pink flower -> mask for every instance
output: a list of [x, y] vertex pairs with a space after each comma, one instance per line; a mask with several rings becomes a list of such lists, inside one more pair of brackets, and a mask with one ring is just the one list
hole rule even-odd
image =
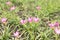
[[12, 10], [10, 11], [15, 10], [16, 7], [14, 6], [13, 6], [9, 9]]
[[55, 24], [51, 23], [47, 25], [51, 26], [49, 27], [53, 29], [54, 29]]
[[24, 20], [21, 20], [20, 23], [22, 24], [24, 24], [28, 21]]
[[2, 18], [1, 21], [3, 23], [7, 22], [7, 18]]
[[47, 25], [51, 26], [49, 27], [54, 27], [55, 25], [56, 24], [51, 23]]
[[56, 22], [53, 24], [57, 27], [60, 25], [58, 24], [60, 23]]
[[39, 6], [37, 6], [36, 9], [39, 10], [42, 8]]
[[14, 34], [15, 37], [18, 37], [19, 36], [19, 32], [17, 30]]
[[29, 19], [28, 17], [28, 22], [32, 22], [33, 20], [33, 18], [31, 16]]
[[56, 34], [60, 34], [60, 29], [59, 28], [55, 28], [54, 30]]
[[39, 18], [34, 17], [33, 20], [34, 22], [38, 22], [39, 20]]
[[12, 3], [9, 1], [5, 3], [8, 5], [10, 5]]

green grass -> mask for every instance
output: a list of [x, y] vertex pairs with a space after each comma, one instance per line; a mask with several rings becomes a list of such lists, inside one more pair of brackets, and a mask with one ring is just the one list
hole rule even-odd
[[[6, 17], [8, 19], [8, 23], [9, 24], [5, 25], [1, 23], [1, 19], [0, 21], [0, 28], [2, 32], [0, 32], [0, 39], [3, 40], [7, 40], [11, 39], [14, 40], [13, 36], [12, 36], [15, 31], [18, 30], [19, 30], [20, 34], [21, 37], [18, 37], [22, 40], [22, 39], [25, 40], [60, 40], [59, 36], [60, 38], [60, 36], [55, 33], [54, 30], [50, 29], [48, 25], [45, 23], [49, 21], [52, 22], [56, 22], [56, 21], [60, 22], [60, 0], [9, 0], [12, 4], [10, 5], [6, 5], [6, 3], [8, 0], [0, 0], [0, 20], [1, 18]], [[19, 23], [21, 19], [26, 19], [30, 17], [33, 16], [35, 17], [36, 15], [40, 20], [41, 21], [36, 24], [37, 23], [27, 23], [26, 25], [22, 25]], [[10, 12], [10, 8], [13, 6], [16, 6], [15, 10], [11, 11]], [[36, 7], [39, 6], [42, 8], [39, 10], [37, 10]], [[15, 39], [18, 40], [18, 38]], [[3, 30], [2, 28], [3, 26]], [[32, 28], [31, 29], [31, 27], [32, 27]], [[35, 27], [37, 28], [34, 28]], [[5, 28], [6, 28], [6, 29], [5, 30]], [[11, 33], [11, 34], [10, 35], [10, 33]], [[8, 34], [8, 35], [7, 36], [7, 34]]]

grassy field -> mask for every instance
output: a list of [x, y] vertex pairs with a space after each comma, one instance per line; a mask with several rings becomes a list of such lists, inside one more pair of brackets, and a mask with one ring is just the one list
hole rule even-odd
[[60, 40], [60, 0], [0, 0], [0, 40]]

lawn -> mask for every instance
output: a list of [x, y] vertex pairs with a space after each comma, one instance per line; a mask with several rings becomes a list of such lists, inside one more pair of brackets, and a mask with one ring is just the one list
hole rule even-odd
[[0, 0], [0, 40], [60, 40], [60, 0]]

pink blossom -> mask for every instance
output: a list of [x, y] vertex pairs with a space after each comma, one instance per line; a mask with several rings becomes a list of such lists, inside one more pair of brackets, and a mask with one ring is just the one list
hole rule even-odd
[[16, 7], [14, 6], [13, 6], [9, 9], [12, 10], [10, 11], [15, 10]]
[[14, 34], [15, 37], [18, 37], [19, 36], [19, 32], [17, 30]]
[[10, 5], [12, 3], [9, 1], [5, 3], [8, 5]]
[[56, 22], [53, 24], [57, 27], [60, 25], [58, 24], [60, 23]]
[[32, 22], [33, 20], [33, 18], [31, 16], [29, 19], [28, 17], [28, 22]]
[[54, 30], [56, 34], [60, 34], [60, 29], [56, 27]]
[[39, 6], [37, 6], [36, 9], [39, 10], [42, 8]]
[[47, 25], [51, 26], [49, 27], [54, 27], [55, 24], [51, 23]]
[[7, 18], [2, 18], [1, 21], [3, 23], [7, 22]]
[[34, 17], [33, 20], [34, 22], [38, 22], [39, 20], [39, 18]]
[[22, 24], [24, 24], [28, 21], [26, 20], [21, 20], [20, 23]]

